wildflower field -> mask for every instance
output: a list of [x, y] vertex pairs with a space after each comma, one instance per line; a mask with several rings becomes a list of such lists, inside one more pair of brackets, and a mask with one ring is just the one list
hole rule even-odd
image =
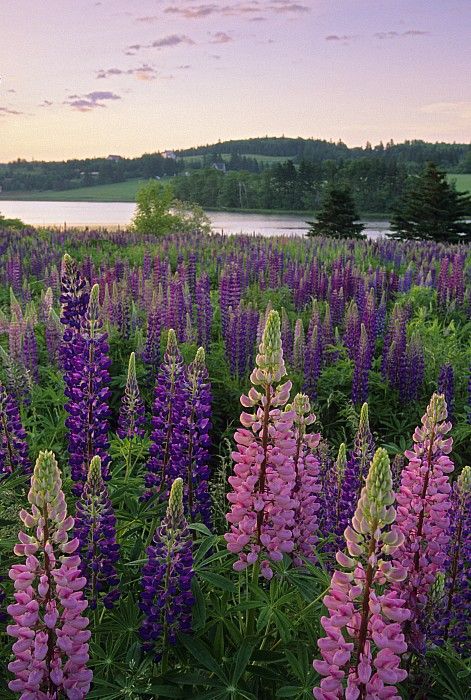
[[386, 240], [353, 241], [188, 234], [157, 238], [130, 232], [80, 231], [56, 232], [30, 229], [0, 232], [0, 698], [26, 700], [191, 698], [195, 700], [272, 700], [279, 698], [330, 700], [467, 700], [471, 681], [469, 654], [471, 451], [471, 248]]

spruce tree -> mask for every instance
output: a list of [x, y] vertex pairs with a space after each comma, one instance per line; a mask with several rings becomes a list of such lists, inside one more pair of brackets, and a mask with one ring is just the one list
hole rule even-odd
[[463, 220], [471, 213], [471, 195], [457, 192], [454, 187], [447, 182], [445, 173], [439, 170], [436, 165], [430, 162], [420, 176], [414, 178], [392, 218], [391, 224], [392, 232], [391, 237], [398, 239], [423, 240], [451, 243], [471, 240], [471, 225]]
[[357, 221], [358, 217], [354, 201], [350, 189], [332, 186], [327, 189], [316, 222], [309, 222], [310, 228], [307, 235], [312, 236], [320, 235], [341, 238], [363, 238], [362, 231], [363, 225]]

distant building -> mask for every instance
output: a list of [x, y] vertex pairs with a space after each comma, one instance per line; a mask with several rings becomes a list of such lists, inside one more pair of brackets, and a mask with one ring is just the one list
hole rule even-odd
[[212, 168], [217, 170], [223, 173], [226, 173], [226, 164], [223, 162], [213, 162], [211, 165]]
[[161, 154], [163, 158], [168, 159], [176, 160], [176, 155], [174, 151], [172, 150], [166, 150], [161, 153]]
[[121, 156], [117, 155], [108, 155], [106, 159], [106, 160], [116, 162], [123, 160], [123, 159]]

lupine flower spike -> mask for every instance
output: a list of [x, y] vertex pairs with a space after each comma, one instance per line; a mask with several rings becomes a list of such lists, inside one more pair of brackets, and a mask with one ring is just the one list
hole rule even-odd
[[118, 425], [117, 434], [122, 439], [126, 438], [130, 439], [135, 436], [140, 437], [144, 437], [145, 409], [144, 404], [141, 398], [136, 376], [135, 357], [135, 353], [132, 352], [129, 359], [128, 370], [125, 392], [122, 399], [118, 420]]
[[87, 669], [89, 632], [87, 628], [88, 620], [83, 614], [87, 606], [82, 590], [86, 582], [80, 571], [81, 561], [76, 551], [80, 542], [76, 538], [69, 540], [68, 532], [74, 527], [74, 519], [67, 512], [59, 468], [52, 452], [41, 452], [36, 462], [28, 496], [31, 511], [21, 510], [20, 517], [26, 529], [34, 529], [31, 535], [21, 531], [14, 551], [17, 556], [26, 557], [26, 563], [12, 565], [9, 575], [14, 583], [16, 602], [8, 607], [8, 612], [13, 618], [14, 624], [7, 626], [7, 633], [16, 639], [12, 649], [16, 658], [7, 667], [16, 677], [8, 684], [11, 691], [21, 694], [21, 700], [55, 700], [60, 697], [76, 700], [86, 699], [92, 679], [92, 671]]
[[142, 589], [140, 607], [145, 616], [140, 631], [144, 649], [154, 654], [159, 660], [168, 645], [175, 645], [178, 631], [188, 633], [191, 629], [191, 612], [193, 601], [191, 586], [193, 574], [192, 538], [183, 512], [183, 479], [177, 478], [172, 485], [166, 515], [155, 533], [152, 544], [147, 550], [147, 562], [142, 569]]
[[85, 592], [91, 608], [95, 609], [101, 597], [105, 608], [111, 608], [119, 596], [118, 584], [119, 580], [116, 570], [116, 563], [119, 557], [119, 546], [116, 541], [116, 519], [106, 485], [102, 478], [100, 457], [95, 456], [91, 461], [86, 482], [80, 498], [77, 502], [74, 533], [80, 543], [80, 553], [82, 561], [81, 570], [87, 581]]
[[279, 314], [272, 310], [268, 316], [256, 360], [256, 366], [250, 378], [253, 385], [248, 394], [241, 397], [243, 407], [253, 409], [254, 413], [242, 412], [240, 419], [243, 427], [236, 431], [235, 438], [237, 449], [232, 456], [235, 462], [234, 475], [228, 478], [233, 490], [227, 495], [232, 508], [226, 517], [231, 526], [225, 537], [229, 551], [238, 555], [233, 569], [240, 571], [253, 564], [260, 563], [261, 575], [268, 579], [273, 576], [270, 561], [280, 561], [285, 553], [291, 553], [294, 548], [293, 536], [295, 504], [292, 495], [295, 483], [295, 472], [293, 458], [297, 447], [292, 429], [296, 411], [282, 411], [289, 398], [291, 383], [278, 384], [286, 373], [281, 342]]
[[314, 668], [323, 678], [319, 687], [314, 688], [314, 697], [318, 700], [335, 700], [343, 698], [347, 700], [401, 700], [395, 685], [406, 678], [407, 672], [400, 668], [400, 656], [408, 649], [400, 626], [410, 615], [401, 598], [390, 587], [390, 583], [403, 580], [406, 574], [404, 568], [390, 556], [395, 554], [403, 539], [400, 530], [393, 524], [395, 520], [394, 497], [389, 459], [385, 450], [380, 447], [375, 454], [351, 524], [344, 532], [348, 554], [338, 551], [337, 562], [344, 570], [336, 570], [332, 576], [330, 591], [323, 601], [329, 613], [320, 619], [327, 636], [317, 641], [323, 658], [314, 662]]
[[15, 400], [6, 390], [0, 382], [0, 479], [18, 469], [20, 471], [26, 474], [31, 474], [31, 464], [28, 455], [28, 447], [26, 441], [26, 433], [22, 425], [18, 407]]
[[455, 468], [448, 456], [452, 448], [452, 437], [445, 437], [451, 428], [451, 423], [447, 422], [447, 410], [444, 395], [434, 394], [422, 419], [422, 425], [416, 428], [413, 436], [414, 448], [404, 453], [409, 462], [402, 470], [400, 487], [397, 496], [397, 523], [405, 538], [398, 555], [407, 572], [407, 579], [395, 586], [399, 596], [405, 598], [412, 615], [406, 626], [406, 636], [411, 649], [417, 653], [425, 652], [425, 635], [420, 623], [427, 602], [429, 590], [435, 579], [437, 572], [443, 569], [446, 561], [449, 536], [450, 485], [448, 475]]

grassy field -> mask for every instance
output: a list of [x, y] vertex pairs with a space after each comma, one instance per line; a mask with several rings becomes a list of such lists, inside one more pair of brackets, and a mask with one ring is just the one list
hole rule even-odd
[[[241, 156], [255, 160], [261, 164], [272, 164], [289, 160], [289, 157], [285, 156], [267, 156], [249, 153], [245, 153]], [[202, 164], [204, 159], [204, 155], [195, 155], [191, 156], [186, 156], [180, 157], [177, 159], [189, 164], [194, 163], [198, 163]], [[220, 154], [220, 158], [225, 162], [230, 162], [231, 154]], [[214, 156], [212, 160], [216, 160], [216, 156]]]
[[[146, 180], [134, 179], [123, 182], [105, 185], [100, 185], [60, 191], [51, 190], [45, 191], [17, 192], [6, 192], [0, 193], [0, 200], [51, 201], [120, 202], [135, 202], [137, 190]], [[457, 190], [463, 192], [471, 192], [471, 174], [448, 174], [449, 181], [455, 181]]]

